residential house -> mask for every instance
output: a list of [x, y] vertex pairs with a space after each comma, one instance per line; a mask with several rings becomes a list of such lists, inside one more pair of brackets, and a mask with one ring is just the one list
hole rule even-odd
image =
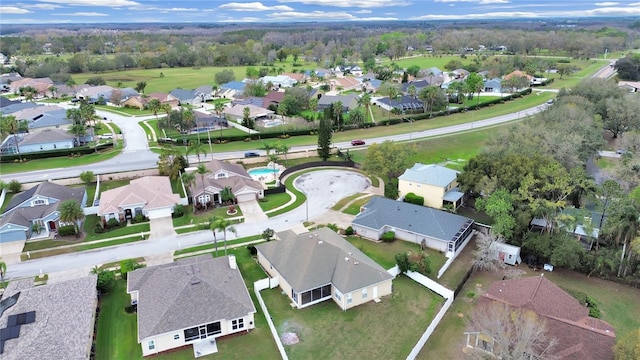
[[[284, 75], [278, 75], [276, 76], [264, 76], [259, 80], [262, 84], [266, 85], [270, 83], [276, 88], [287, 88], [295, 86], [298, 82], [297, 80], [291, 77]], [[268, 89], [271, 90], [273, 89]]]
[[131, 219], [139, 214], [151, 219], [170, 217], [173, 212], [174, 205], [182, 203], [179, 195], [173, 193], [169, 177], [157, 176], [147, 176], [132, 180], [129, 185], [105, 191], [100, 194], [100, 201], [97, 215], [102, 217], [103, 221], [107, 221], [112, 218], [122, 222]]
[[[589, 317], [589, 310], [570, 295], [541, 274], [540, 276], [497, 281], [493, 282], [486, 293], [482, 294], [478, 302], [478, 307], [489, 306], [493, 304], [499, 304], [512, 308], [535, 314], [537, 318], [545, 323], [545, 335], [550, 339], [555, 339], [556, 343], [549, 353], [545, 354], [545, 358], [561, 360], [598, 360], [613, 359], [613, 347], [617, 341], [613, 327], [603, 320]], [[491, 336], [479, 329], [471, 329], [465, 333], [467, 347], [489, 353], [499, 358], [504, 345], [497, 343]], [[532, 354], [532, 358], [538, 358], [536, 354]]]
[[127, 99], [123, 101], [120, 105], [133, 108], [137, 108], [141, 110], [146, 109], [150, 101], [154, 99], [158, 100], [161, 105], [165, 104], [169, 104], [172, 108], [179, 106], [179, 99], [172, 95], [164, 93], [152, 93], [145, 96], [137, 95], [128, 97]]
[[388, 111], [392, 111], [394, 108], [403, 113], [407, 112], [418, 111], [422, 111], [424, 108], [423, 102], [410, 96], [402, 95], [395, 99], [389, 99], [389, 97], [385, 97], [374, 100], [373, 103]]
[[61, 226], [58, 207], [63, 200], [75, 200], [80, 204], [81, 208], [85, 207], [87, 197], [85, 189], [79, 187], [73, 188], [51, 182], [43, 182], [30, 189], [15, 195], [7, 205], [0, 219], [0, 243], [4, 247], [7, 243], [16, 242], [23, 242], [30, 239], [47, 238]]
[[309, 78], [309, 75], [305, 72], [303, 73], [284, 73], [280, 75], [286, 76], [293, 79], [299, 84], [306, 83]]
[[10, 281], [0, 300], [0, 359], [5, 360], [46, 359], [61, 359], [88, 360], [93, 358], [92, 351], [97, 301], [96, 289], [97, 278], [94, 274], [80, 278], [46, 285], [34, 286], [34, 278]]
[[493, 79], [488, 79], [484, 81], [484, 87], [483, 92], [488, 93], [498, 93], [502, 94], [503, 93], [502, 86], [502, 79], [498, 78], [491, 78]]
[[465, 241], [472, 235], [473, 220], [468, 218], [444, 211], [380, 197], [373, 197], [367, 204], [362, 207], [361, 211], [352, 222], [352, 228], [361, 236], [378, 241], [384, 233], [391, 231], [395, 232], [395, 238], [419, 244], [423, 243], [428, 247], [439, 251], [446, 252], [449, 257], [457, 252]]
[[147, 102], [153, 99], [157, 99], [160, 103], [161, 104], [169, 104], [173, 109], [173, 107], [177, 107], [179, 104], [179, 99], [178, 99], [170, 94], [166, 93], [157, 92], [153, 93], [147, 94], [147, 99], [146, 97]]
[[419, 94], [420, 90], [430, 85], [429, 81], [422, 79], [405, 83], [401, 84], [400, 89], [400, 91], [406, 95], [409, 95], [408, 90], [411, 86], [415, 87], [416, 91], [416, 95]]
[[47, 77], [45, 78], [22, 78], [18, 80], [14, 81], [9, 84], [9, 90], [15, 94], [18, 94], [22, 88], [27, 87], [33, 87], [36, 91], [36, 98], [43, 97], [47, 90], [53, 85], [53, 81]]
[[620, 87], [630, 92], [635, 93], [640, 92], [640, 81], [619, 81], [618, 83], [618, 87]]
[[81, 87], [75, 86], [76, 85], [71, 86], [65, 85], [67, 84], [62, 84], [58, 83], [48, 88], [46, 92], [45, 91], [45, 96], [51, 98], [56, 98], [75, 97], [76, 93]]
[[262, 267], [292, 301], [291, 306], [300, 309], [331, 299], [344, 311], [372, 300], [378, 302], [380, 298], [391, 294], [393, 276], [350, 243], [328, 228], [321, 228], [310, 232], [297, 235], [290, 231], [278, 234], [279, 240], [256, 245], [258, 262]]
[[205, 205], [211, 202], [215, 204], [221, 204], [222, 200], [221, 193], [224, 188], [229, 188], [238, 202], [245, 202], [259, 199], [264, 197], [264, 188], [261, 183], [253, 179], [249, 173], [241, 165], [215, 159], [205, 164], [209, 171], [204, 178], [204, 183], [197, 173], [192, 193], [194, 198], [194, 202]]
[[212, 100], [214, 95], [214, 90], [212, 86], [208, 85], [204, 85], [197, 87], [194, 91], [194, 92], [196, 96], [200, 96], [201, 100], [201, 102], [204, 102]]
[[3, 113], [3, 114], [7, 114], [7, 113], [4, 108], [10, 106], [10, 105], [21, 104], [22, 102], [18, 100], [12, 100], [6, 97], [2, 96], [0, 98], [0, 111], [4, 112]]
[[534, 218], [530, 223], [532, 230], [538, 230], [542, 231], [549, 230], [555, 225], [576, 237], [587, 250], [590, 250], [596, 241], [598, 241], [600, 229], [606, 221], [606, 216], [600, 212], [588, 209], [579, 209], [571, 207], [560, 210], [560, 215], [557, 217], [556, 224], [549, 224], [545, 218]]
[[255, 328], [254, 315], [256, 311], [235, 259], [235, 255], [213, 258], [209, 255], [202, 255], [167, 264], [142, 268], [129, 272], [127, 278], [127, 293], [131, 295], [131, 303], [137, 307], [138, 336], [136, 341], [141, 345], [143, 357], [188, 345], [193, 346], [195, 357], [214, 351], [216, 338], [233, 334], [245, 333]]
[[263, 108], [269, 108], [270, 105], [277, 107], [284, 98], [285, 94], [284, 92], [276, 91], [270, 91], [263, 99], [262, 103], [259, 105]]
[[255, 106], [251, 104], [245, 105], [234, 105], [233, 107], [224, 109], [223, 114], [227, 117], [240, 123], [244, 117], [244, 110], [247, 106], [249, 109], [249, 117], [255, 120], [257, 120], [268, 117], [274, 113], [274, 111], [261, 107]]
[[510, 78], [515, 76], [520, 77], [524, 77], [528, 79], [531, 83], [533, 81], [534, 77], [522, 71], [518, 70], [514, 70], [514, 71], [508, 74], [503, 77], [505, 80], [509, 80]]
[[49, 129], [58, 129], [62, 128], [65, 129], [73, 123], [66, 116], [66, 110], [56, 105], [34, 105], [35, 106], [13, 112], [12, 115], [16, 117], [17, 120], [23, 120], [27, 122], [29, 131]]
[[146, 107], [148, 103], [147, 99], [144, 98], [140, 95], [136, 95], [138, 96], [133, 96], [128, 98], [120, 103], [120, 105], [125, 106], [123, 107], [135, 108], [142, 110]]
[[362, 82], [362, 91], [373, 93], [377, 92], [380, 87], [382, 86], [383, 82], [382, 80], [375, 79], [375, 77], [371, 78], [359, 77], [361, 78], [357, 78]]
[[358, 105], [358, 101], [359, 97], [354, 94], [347, 94], [345, 95], [322, 95], [318, 100], [318, 111], [322, 112], [326, 108], [330, 107], [333, 103], [342, 102], [342, 110], [344, 114], [351, 110], [355, 109]]
[[216, 96], [223, 98], [231, 99], [235, 97], [240, 97], [244, 95], [244, 90], [246, 85], [244, 82], [236, 81], [231, 82], [220, 85], [219, 89]]
[[434, 75], [443, 75], [444, 72], [438, 68], [436, 67], [432, 67], [425, 70], [427, 74]]
[[76, 92], [76, 98], [87, 101], [92, 102], [106, 102], [111, 96], [111, 94], [114, 89], [113, 87], [105, 85], [98, 86], [93, 86], [85, 87], [81, 89]]
[[360, 89], [362, 85], [362, 83], [358, 78], [354, 77], [340, 77], [334, 78], [329, 80], [332, 90], [337, 91], [348, 91]]
[[456, 79], [462, 80], [466, 79], [467, 76], [469, 76], [470, 72], [464, 69], [460, 68], [461, 69], [457, 69], [452, 72], [454, 75]]
[[232, 107], [236, 105], [252, 105], [256, 107], [258, 107], [265, 108], [262, 106], [264, 103], [264, 98], [251, 96], [252, 97], [247, 97], [239, 99], [233, 99], [230, 104], [231, 106]]
[[464, 198], [464, 194], [458, 190], [457, 176], [460, 172], [435, 164], [425, 164], [417, 163], [411, 168], [406, 170], [398, 179], [399, 198], [403, 198], [409, 193], [413, 193], [424, 198], [424, 206], [427, 206], [440, 209], [446, 205], [456, 209], [463, 203]]
[[36, 132], [25, 134], [15, 134], [7, 137], [0, 146], [0, 152], [3, 154], [21, 154], [60, 149], [69, 149], [76, 146], [76, 137], [65, 130], [55, 129], [47, 129]]
[[202, 101], [201, 96], [197, 95], [194, 90], [190, 90], [178, 88], [171, 91], [170, 95], [174, 97], [179, 101], [179, 105], [185, 104], [194, 106], [199, 105]]

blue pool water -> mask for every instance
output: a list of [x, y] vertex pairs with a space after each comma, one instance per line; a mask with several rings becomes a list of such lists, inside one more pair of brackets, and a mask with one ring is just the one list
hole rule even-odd
[[[251, 169], [247, 172], [251, 175], [256, 176], [272, 175], [274, 174], [274, 170], [273, 169], [265, 168], [257, 168], [253, 169]], [[278, 174], [279, 170], [276, 170], [275, 173]]]

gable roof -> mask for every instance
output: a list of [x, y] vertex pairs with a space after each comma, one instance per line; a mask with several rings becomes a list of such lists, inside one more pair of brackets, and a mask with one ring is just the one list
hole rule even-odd
[[427, 164], [415, 163], [413, 167], [405, 171], [398, 179], [401, 180], [409, 181], [436, 186], [444, 187], [456, 180], [458, 172], [440, 165], [434, 164]]
[[244, 91], [246, 85], [244, 82], [236, 81], [232, 81], [227, 83], [220, 85], [220, 89], [225, 90], [229, 90]]
[[390, 101], [389, 97], [385, 97], [378, 99], [378, 103], [379, 102], [392, 107], [398, 108], [402, 110], [419, 109], [423, 109], [423, 102], [410, 96], [406, 95], [402, 95], [396, 99]]
[[191, 100], [195, 99], [197, 97], [194, 92], [193, 90], [189, 90], [178, 88], [171, 91], [170, 94], [171, 95], [175, 97], [180, 101], [184, 101]]
[[262, 107], [266, 108], [272, 103], [280, 104], [279, 103], [283, 100], [285, 96], [284, 92], [275, 91], [271, 91], [264, 97], [262, 102], [261, 105]]
[[249, 117], [254, 118], [269, 115], [274, 113], [274, 111], [270, 110], [250, 104], [242, 105], [237, 104], [232, 107], [224, 109], [223, 113], [231, 115], [238, 117], [244, 117], [244, 108], [248, 106], [250, 113]]
[[75, 199], [83, 207], [82, 201], [85, 192], [85, 188], [72, 188], [51, 182], [45, 181], [26, 191], [20, 193], [13, 197], [5, 209], [4, 214], [8, 213], [9, 211], [28, 200], [39, 195], [62, 201], [71, 199]]
[[256, 246], [258, 250], [273, 266], [278, 272], [298, 293], [331, 283], [342, 292], [346, 293], [394, 278], [387, 271], [364, 254], [354, 246], [328, 228], [321, 228], [316, 230], [281, 240], [264, 243]]
[[[259, 191], [263, 189], [263, 187], [261, 183], [253, 179], [249, 173], [245, 170], [243, 166], [239, 164], [235, 164], [217, 159], [214, 159], [204, 165], [210, 172], [205, 179], [204, 187], [211, 187], [222, 190], [223, 188], [227, 187], [231, 188], [233, 194], [236, 195], [243, 189], [247, 187]], [[194, 194], [199, 194], [204, 191], [201, 181], [195, 181]], [[228, 172], [230, 176], [225, 178], [219, 178], [217, 179], [213, 176], [221, 171]]]
[[180, 196], [171, 192], [172, 190], [169, 178], [161, 176], [148, 176], [132, 180], [129, 185], [109, 190], [101, 193], [98, 214], [100, 216], [111, 213], [118, 213], [124, 207], [141, 204], [144, 210], [148, 210], [171, 207], [180, 202]]
[[615, 343], [615, 332], [611, 325], [602, 320], [589, 317], [589, 312], [587, 308], [579, 304], [577, 300], [542, 275], [533, 277], [495, 281], [481, 298], [479, 304], [495, 301], [511, 306], [531, 310], [543, 317], [546, 323], [547, 336], [558, 339], [558, 343], [553, 349], [549, 357], [554, 359], [571, 360], [596, 360], [613, 358], [612, 348]]
[[45, 129], [33, 133], [29, 133], [20, 140], [19, 145], [22, 146], [36, 144], [48, 143], [62, 141], [66, 141], [75, 139], [75, 136], [63, 130], [57, 129]]
[[318, 106], [328, 106], [339, 101], [341, 102], [344, 107], [352, 108], [357, 106], [357, 102], [359, 98], [356, 94], [348, 94], [344, 95], [325, 95], [321, 96], [318, 100]]
[[19, 339], [11, 339], [4, 341], [4, 351], [0, 356], [2, 360], [44, 359], [89, 359], [97, 300], [96, 295], [96, 288], [97, 278], [94, 274], [80, 278], [57, 283], [38, 286], [33, 286], [33, 278], [21, 280], [11, 281], [1, 298], [6, 299], [20, 291], [17, 302], [0, 316], [0, 328], [7, 327], [9, 317], [28, 312], [35, 311], [35, 321], [28, 324], [20, 325]]
[[445, 242], [454, 241], [461, 231], [469, 226], [474, 220], [444, 211], [376, 196], [371, 199], [364, 207], [364, 211], [361, 211], [351, 223], [373, 229], [379, 230], [387, 226], [408, 230], [414, 233], [440, 240]]
[[138, 269], [128, 273], [127, 292], [138, 291], [138, 342], [150, 337], [224, 319], [229, 320], [239, 318], [256, 311], [238, 268], [231, 269], [229, 256], [213, 258], [209, 255], [203, 255], [179, 260], [173, 263]]
[[510, 78], [515, 76], [520, 77], [525, 77], [529, 80], [532, 80], [533, 78], [534, 77], [522, 71], [518, 70], [514, 70], [514, 71], [504, 76], [504, 79], [510, 79]]

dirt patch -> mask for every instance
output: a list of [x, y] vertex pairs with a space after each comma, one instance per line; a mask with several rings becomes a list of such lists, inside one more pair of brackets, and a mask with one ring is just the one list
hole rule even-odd
[[86, 233], [84, 232], [79, 233], [81, 234], [76, 235], [62, 236], [58, 235], [54, 236], [53, 241], [59, 242], [58, 241], [62, 242], [75, 243], [79, 243], [84, 241], [86, 237]]
[[281, 335], [281, 340], [284, 346], [285, 345], [293, 345], [299, 343], [300, 340], [296, 333], [286, 332]]

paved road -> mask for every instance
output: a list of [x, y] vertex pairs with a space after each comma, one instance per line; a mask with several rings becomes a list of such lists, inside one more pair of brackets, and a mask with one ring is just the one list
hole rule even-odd
[[[8, 269], [7, 278], [18, 278], [38, 275], [41, 271], [48, 274], [78, 269], [89, 269], [96, 265], [142, 256], [153, 256], [167, 254], [178, 249], [213, 242], [213, 234], [209, 231], [200, 231], [176, 236], [162, 236], [142, 242], [131, 243], [108, 248], [91, 250], [79, 253], [72, 253], [37, 259], [9, 265]], [[289, 229], [307, 220], [312, 220], [326, 212], [338, 201], [353, 194], [366, 190], [370, 184], [369, 179], [358, 173], [342, 170], [322, 170], [303, 175], [297, 179], [294, 185], [308, 196], [308, 203], [290, 212], [263, 221], [251, 223], [236, 224], [237, 234], [227, 233], [227, 240], [262, 233], [267, 227], [279, 231]], [[218, 233], [217, 238], [222, 247], [222, 234]]]

